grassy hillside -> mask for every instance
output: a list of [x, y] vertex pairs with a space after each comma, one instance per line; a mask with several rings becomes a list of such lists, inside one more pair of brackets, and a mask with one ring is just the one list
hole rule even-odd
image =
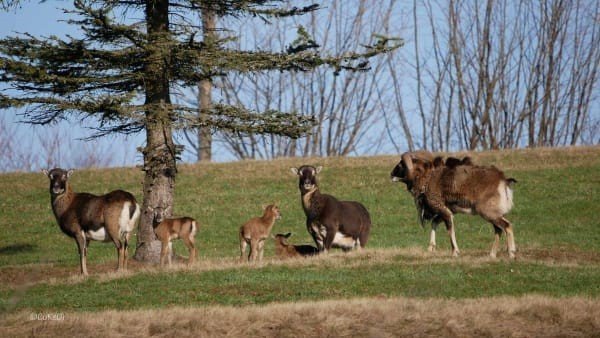
[[[153, 319], [161, 318], [160, 311], [175, 306], [194, 307], [231, 305], [240, 306], [292, 302], [313, 302], [326, 299], [339, 300], [358, 298], [483, 299], [490, 297], [522, 297], [529, 294], [540, 294], [549, 297], [600, 297], [600, 237], [598, 215], [600, 211], [600, 147], [485, 152], [469, 154], [476, 163], [496, 165], [518, 181], [514, 191], [515, 207], [508, 217], [514, 224], [518, 252], [516, 261], [509, 261], [505, 249], [499, 252], [499, 260], [486, 258], [493, 240], [492, 226], [478, 217], [460, 215], [455, 218], [457, 239], [462, 255], [456, 259], [451, 258], [449, 241], [444, 231], [438, 231], [438, 252], [426, 253], [429, 231], [420, 227], [412, 199], [403, 184], [390, 182], [389, 174], [400, 156], [317, 159], [294, 159], [180, 166], [177, 181], [175, 214], [192, 216], [200, 221], [198, 263], [190, 267], [180, 265], [168, 271], [133, 263], [130, 272], [120, 274], [110, 273], [116, 266], [116, 251], [112, 245], [93, 242], [88, 252], [88, 267], [91, 277], [84, 280], [78, 276], [78, 259], [75, 241], [63, 235], [56, 224], [50, 207], [47, 178], [41, 173], [16, 173], [0, 175], [0, 185], [5, 192], [0, 204], [0, 308], [10, 316], [5, 325], [18, 327], [28, 313], [41, 312], [70, 313], [73, 320], [82, 320], [86, 313], [98, 311], [152, 309], [159, 311]], [[320, 180], [321, 191], [341, 198], [361, 201], [370, 211], [374, 224], [367, 250], [346, 254], [336, 251], [325, 257], [281, 262], [273, 258], [273, 242], [267, 244], [264, 263], [254, 266], [239, 263], [237, 230], [244, 221], [261, 214], [261, 204], [276, 203], [280, 205], [283, 218], [275, 224], [273, 232], [293, 232], [292, 243], [310, 243], [300, 202], [297, 179], [289, 168], [302, 164], [324, 165]], [[118, 188], [129, 190], [141, 200], [142, 173], [136, 168], [77, 170], [72, 179], [74, 190], [102, 193]], [[586, 333], [600, 331], [600, 323], [593, 321]], [[185, 248], [178, 241], [175, 246], [178, 254], [187, 255]]]

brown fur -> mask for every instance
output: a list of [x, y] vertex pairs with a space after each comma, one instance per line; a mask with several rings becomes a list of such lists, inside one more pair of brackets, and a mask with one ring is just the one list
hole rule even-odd
[[495, 258], [501, 233], [506, 232], [510, 258], [514, 258], [515, 248], [512, 225], [504, 216], [512, 207], [512, 185], [516, 180], [506, 177], [503, 172], [492, 166], [475, 166], [468, 156], [461, 160], [454, 158], [448, 158], [445, 163], [439, 158], [435, 158], [433, 161], [416, 157], [408, 153], [404, 153], [401, 161], [394, 169], [391, 174], [393, 180], [404, 182], [414, 198], [420, 214], [421, 221], [432, 219], [432, 232], [430, 246], [431, 251], [435, 248], [435, 231], [438, 223], [444, 222], [450, 236], [454, 255], [458, 255], [459, 250], [455, 240], [453, 217], [454, 213], [464, 213], [480, 215], [494, 225], [495, 239], [490, 255]]
[[365, 248], [369, 237], [371, 225], [370, 213], [361, 203], [353, 201], [340, 201], [331, 195], [321, 194], [317, 182], [316, 175], [320, 172], [321, 167], [316, 168], [308, 165], [304, 165], [298, 168], [290, 168], [299, 178], [299, 186], [303, 208], [305, 212], [307, 229], [315, 241], [320, 251], [327, 251], [334, 247], [339, 247], [345, 250], [351, 250], [355, 248]]
[[160, 265], [164, 265], [166, 258], [168, 261], [168, 265], [171, 265], [172, 255], [172, 240], [180, 238], [184, 244], [188, 249], [189, 252], [188, 265], [194, 262], [197, 256], [197, 250], [195, 246], [195, 237], [198, 227], [198, 223], [194, 218], [188, 217], [164, 218], [164, 212], [162, 208], [155, 208], [154, 221], [155, 226], [154, 231], [157, 237], [161, 242]]
[[314, 255], [318, 254], [318, 250], [316, 247], [309, 245], [292, 245], [287, 242], [287, 239], [293, 234], [288, 233], [286, 234], [277, 234], [273, 236], [276, 246], [276, 256], [283, 259], [288, 258], [307, 256]]
[[78, 246], [80, 257], [80, 270], [83, 275], [88, 275], [86, 262], [87, 250], [90, 240], [112, 241], [118, 250], [118, 270], [127, 268], [127, 254], [129, 236], [140, 216], [140, 210], [135, 198], [131, 193], [121, 190], [116, 190], [104, 195], [97, 196], [89, 193], [77, 193], [72, 190], [69, 181], [73, 171], [57, 168], [50, 170], [43, 170], [44, 174], [50, 179], [50, 191], [52, 208], [56, 219], [62, 231], [70, 237], [74, 238]]
[[247, 258], [248, 261], [261, 261], [263, 257], [265, 240], [267, 239], [276, 220], [281, 218], [279, 206], [272, 204], [264, 207], [264, 214], [260, 217], [252, 218], [240, 227], [239, 233], [240, 251], [240, 260], [244, 260], [245, 252], [248, 244], [250, 247], [250, 251]]

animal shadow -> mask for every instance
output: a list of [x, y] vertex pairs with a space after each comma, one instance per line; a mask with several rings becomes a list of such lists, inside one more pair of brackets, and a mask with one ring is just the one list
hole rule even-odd
[[16, 243], [18, 244], [13, 244], [1, 247], [0, 248], [0, 255], [14, 255], [27, 252], [31, 252], [35, 250], [37, 247], [37, 245], [33, 245], [28, 243]]

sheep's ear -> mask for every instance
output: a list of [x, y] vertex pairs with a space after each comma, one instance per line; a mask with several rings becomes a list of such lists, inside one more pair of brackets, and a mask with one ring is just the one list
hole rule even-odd
[[298, 168], [293, 167], [291, 168], [290, 168], [292, 172], [296, 175], [300, 175], [298, 169]]
[[73, 169], [69, 169], [67, 173], [67, 178], [70, 178], [72, 175], [74, 171]]
[[262, 206], [262, 210], [266, 210], [268, 206], [267, 204], [262, 204], [261, 208]]
[[286, 239], [290, 237], [292, 234], [291, 232], [288, 233], [283, 236], [286, 238]]
[[45, 175], [49, 177], [49, 171], [46, 169], [42, 169], [42, 171]]
[[321, 171], [323, 167], [322, 166], [318, 166], [316, 169], [316, 174], [319, 174]]

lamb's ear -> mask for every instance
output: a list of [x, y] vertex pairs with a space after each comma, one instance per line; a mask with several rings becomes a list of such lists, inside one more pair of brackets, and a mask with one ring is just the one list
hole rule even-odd
[[46, 169], [42, 169], [42, 171], [45, 175], [49, 177], [49, 171]]
[[292, 234], [291, 232], [288, 233], [283, 236], [286, 238], [286, 239], [290, 237]]
[[321, 171], [323, 167], [322, 166], [318, 166], [316, 169], [316, 174], [319, 174]]
[[73, 169], [69, 169], [67, 173], [67, 178], [70, 178], [72, 175], [74, 171]]
[[262, 206], [262, 210], [266, 210], [268, 206], [268, 204], [262, 204], [261, 208]]
[[300, 175], [298, 169], [298, 168], [293, 167], [291, 168], [290, 168], [292, 172], [296, 175]]

